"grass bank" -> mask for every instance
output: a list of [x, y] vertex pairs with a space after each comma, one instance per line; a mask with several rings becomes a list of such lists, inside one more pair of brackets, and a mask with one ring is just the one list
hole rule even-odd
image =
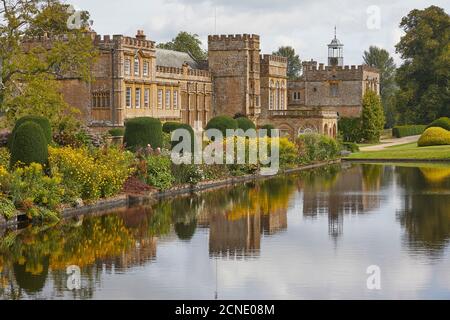
[[441, 161], [446, 160], [450, 161], [450, 145], [444, 146], [418, 147], [416, 142], [407, 144], [389, 147], [379, 151], [368, 151], [355, 153], [344, 159], [347, 160], [433, 160], [437, 160]]

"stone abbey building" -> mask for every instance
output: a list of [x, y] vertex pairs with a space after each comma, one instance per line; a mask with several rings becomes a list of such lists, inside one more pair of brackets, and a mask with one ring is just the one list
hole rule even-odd
[[70, 105], [81, 110], [83, 118], [90, 126], [102, 129], [124, 125], [126, 119], [141, 116], [150, 116], [166, 121], [178, 121], [190, 124], [197, 129], [202, 129], [211, 117], [225, 114], [233, 116], [239, 113], [247, 116], [259, 125], [273, 124], [286, 135], [293, 136], [307, 132], [317, 132], [335, 137], [337, 133], [337, 121], [339, 116], [354, 117], [361, 115], [362, 99], [366, 90], [371, 89], [379, 92], [380, 77], [378, 71], [367, 66], [343, 66], [343, 46], [335, 36], [329, 47], [328, 66], [313, 61], [303, 62], [303, 75], [296, 81], [287, 80], [287, 59], [272, 55], [261, 55], [259, 35], [213, 35], [208, 37], [208, 61], [195, 61], [189, 54], [156, 48], [155, 43], [147, 39], [143, 31], [138, 31], [136, 36], [128, 37], [121, 35], [101, 36], [91, 32], [92, 41], [101, 54], [93, 67], [93, 82], [88, 84], [69, 77], [61, 79], [63, 96]]

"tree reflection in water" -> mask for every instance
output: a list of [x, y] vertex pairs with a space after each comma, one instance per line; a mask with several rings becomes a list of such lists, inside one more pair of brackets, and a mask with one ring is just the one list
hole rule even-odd
[[398, 213], [398, 219], [406, 231], [405, 237], [408, 247], [417, 252], [424, 251], [429, 254], [440, 254], [448, 244], [450, 240], [450, 167], [441, 165], [426, 165], [418, 168], [400, 167], [395, 168], [398, 181], [398, 186], [403, 190], [403, 207]]
[[[55, 226], [43, 227], [30, 227], [20, 231], [9, 232], [0, 238], [0, 298], [11, 299], [36, 298], [67, 298], [88, 299], [93, 297], [105, 273], [124, 272], [132, 268], [154, 262], [157, 256], [157, 245], [163, 241], [181, 241], [185, 243], [192, 241], [199, 229], [207, 229], [209, 233], [209, 256], [219, 259], [252, 259], [260, 257], [262, 239], [287, 231], [288, 227], [288, 212], [291, 203], [300, 199], [303, 203], [303, 219], [316, 219], [324, 215], [328, 220], [330, 238], [337, 239], [344, 234], [344, 216], [366, 214], [377, 211], [387, 198], [402, 196], [402, 208], [398, 213], [398, 219], [405, 230], [405, 243], [411, 250], [440, 253], [450, 239], [450, 166], [401, 167], [374, 165], [348, 165], [343, 168], [335, 166], [304, 172], [287, 177], [249, 183], [192, 196], [160, 201], [151, 205], [123, 209], [111, 214], [63, 222]], [[82, 290], [69, 292], [66, 285], [67, 279], [66, 268], [71, 265], [80, 266], [82, 273]], [[403, 190], [394, 195], [391, 190]]]

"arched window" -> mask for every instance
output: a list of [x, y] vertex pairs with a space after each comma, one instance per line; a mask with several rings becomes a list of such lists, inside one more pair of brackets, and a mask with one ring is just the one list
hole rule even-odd
[[281, 108], [279, 109], [285, 110], [287, 109], [285, 103], [285, 96], [286, 92], [285, 90], [285, 86], [284, 82], [282, 82], [281, 89]]
[[324, 135], [329, 135], [328, 124], [325, 124], [324, 129]]

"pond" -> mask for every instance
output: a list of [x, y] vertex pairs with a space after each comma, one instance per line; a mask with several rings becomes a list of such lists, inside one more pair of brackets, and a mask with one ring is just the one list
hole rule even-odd
[[156, 204], [122, 209], [107, 215], [79, 218], [51, 226], [37, 226], [18, 231], [7, 231], [0, 235], [0, 299], [338, 299], [450, 299], [450, 165], [410, 165], [344, 164], [304, 172], [286, 177], [251, 183], [192, 196], [160, 201]]

